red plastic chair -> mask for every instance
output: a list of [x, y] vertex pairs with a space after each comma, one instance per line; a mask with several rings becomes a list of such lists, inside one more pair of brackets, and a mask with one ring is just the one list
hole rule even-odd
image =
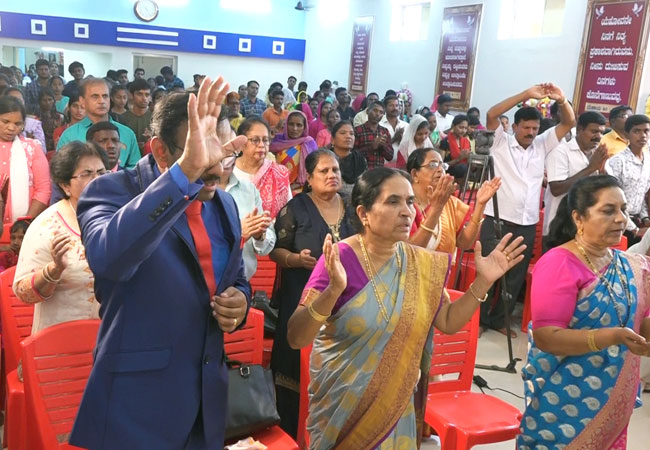
[[265, 291], [269, 299], [271, 297], [273, 292], [276, 276], [277, 264], [268, 257], [270, 256], [257, 256], [258, 264], [257, 269], [250, 281], [253, 292], [258, 291]]
[[[257, 269], [250, 282], [253, 293], [257, 291], [265, 291], [269, 300], [272, 296], [276, 278], [277, 268], [277, 264], [268, 257], [270, 256], [257, 256], [258, 264]], [[263, 341], [263, 358], [262, 365], [269, 368], [273, 341], [272, 337], [265, 337]]]
[[10, 229], [13, 224], [11, 223], [4, 223], [3, 226], [3, 230], [1, 235], [0, 236], [0, 245], [9, 245], [10, 243]]
[[623, 235], [621, 238], [620, 242], [615, 246], [611, 247], [614, 249], [617, 249], [622, 251], [626, 251], [628, 248], [628, 242], [627, 237]]
[[[436, 330], [434, 341], [434, 351], [430, 374], [446, 376], [441, 380], [430, 382], [424, 421], [434, 428], [440, 437], [442, 450], [453, 450], [469, 449], [474, 445], [498, 442], [513, 439], [518, 434], [522, 413], [515, 407], [495, 397], [485, 394], [471, 392], [477, 346], [479, 315], [478, 309], [470, 321], [458, 332], [452, 335], [445, 335]], [[464, 293], [449, 290], [452, 301], [458, 299]], [[449, 375], [457, 375], [456, 379], [449, 379]]]
[[[243, 328], [232, 333], [224, 335], [224, 345], [226, 353], [230, 359], [239, 361], [248, 364], [262, 364], [263, 354], [262, 340], [264, 331], [264, 313], [251, 307], [249, 311], [246, 324]], [[274, 426], [265, 430], [254, 433], [252, 437], [260, 442], [272, 450], [298, 450], [298, 446], [295, 441], [278, 426]]]
[[2, 334], [4, 353], [3, 383], [6, 381], [7, 407], [4, 431], [5, 442], [13, 449], [20, 450], [25, 449], [26, 433], [26, 426], [24, 388], [23, 383], [19, 380], [16, 370], [21, 357], [20, 342], [31, 334], [34, 306], [23, 302], [15, 296], [12, 288], [15, 272], [15, 266], [0, 273], [0, 313], [2, 324]]
[[74, 449], [79, 448], [67, 444], [84, 390], [93, 364], [93, 353], [100, 320], [79, 320], [59, 324], [49, 327], [26, 339], [21, 343], [27, 415], [30, 426], [29, 447], [45, 450]]

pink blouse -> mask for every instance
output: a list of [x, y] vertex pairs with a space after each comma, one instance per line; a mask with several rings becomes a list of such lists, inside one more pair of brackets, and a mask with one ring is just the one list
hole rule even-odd
[[[29, 177], [29, 189], [30, 205], [26, 205], [26, 212], [34, 199], [46, 205], [49, 204], [51, 193], [51, 184], [49, 172], [49, 164], [39, 142], [33, 139], [19, 137], [22, 143], [26, 153]], [[14, 142], [8, 142], [0, 141], [0, 178], [10, 175], [10, 164], [11, 148]], [[6, 200], [3, 221], [5, 223], [12, 223], [11, 213], [12, 209], [10, 185], [9, 184], [8, 197]]]

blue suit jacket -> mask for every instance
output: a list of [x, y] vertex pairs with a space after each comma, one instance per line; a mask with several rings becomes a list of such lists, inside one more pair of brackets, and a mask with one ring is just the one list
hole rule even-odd
[[[105, 175], [88, 185], [78, 204], [78, 216], [89, 265], [95, 276], [95, 293], [101, 304], [100, 313], [102, 321], [98, 336], [94, 365], [84, 394], [70, 440], [71, 444], [91, 449], [184, 449], [198, 415], [202, 414], [205, 446], [199, 448], [223, 449], [227, 395], [227, 370], [224, 363], [223, 334], [211, 313], [208, 289], [198, 261], [196, 251], [184, 211], [192, 199], [183, 194], [168, 171], [156, 178], [153, 157], [149, 155], [139, 161], [135, 169]], [[233, 243], [226, 268], [218, 287], [219, 293], [231, 286], [243, 291], [250, 302], [250, 288], [245, 278], [239, 243], [241, 232], [237, 209], [232, 196], [219, 190], [213, 200], [218, 211], [225, 212], [224, 231]]]

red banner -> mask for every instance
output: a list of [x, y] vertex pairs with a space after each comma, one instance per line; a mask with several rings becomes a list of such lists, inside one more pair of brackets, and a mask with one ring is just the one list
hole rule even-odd
[[481, 15], [482, 5], [473, 5], [461, 7], [444, 9], [443, 17], [441, 43], [439, 57], [437, 80], [435, 91], [436, 95], [444, 93], [450, 95], [453, 100], [452, 106], [454, 109], [467, 110], [470, 105], [474, 66]]
[[374, 21], [374, 17], [369, 16], [367, 17], [357, 17], [354, 22], [353, 29], [352, 49], [350, 62], [349, 87], [349, 91], [354, 94], [365, 93], [368, 81], [368, 73], [371, 41]]
[[607, 115], [613, 106], [628, 104], [635, 110], [637, 98], [647, 35], [648, 0], [625, 1], [613, 0], [591, 1], [588, 5], [581, 58], [574, 97], [574, 106], [578, 112], [596, 111]]

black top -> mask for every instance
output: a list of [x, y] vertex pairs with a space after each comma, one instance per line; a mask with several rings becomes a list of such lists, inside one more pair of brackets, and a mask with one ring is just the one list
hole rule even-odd
[[343, 182], [350, 184], [355, 184], [359, 176], [365, 172], [368, 168], [366, 158], [356, 150], [352, 150], [348, 156], [344, 158], [339, 158], [339, 165]]
[[349, 106], [344, 110], [339, 106], [336, 108], [340, 115], [341, 120], [346, 120], [353, 121], [354, 118], [356, 114], [356, 112]]

